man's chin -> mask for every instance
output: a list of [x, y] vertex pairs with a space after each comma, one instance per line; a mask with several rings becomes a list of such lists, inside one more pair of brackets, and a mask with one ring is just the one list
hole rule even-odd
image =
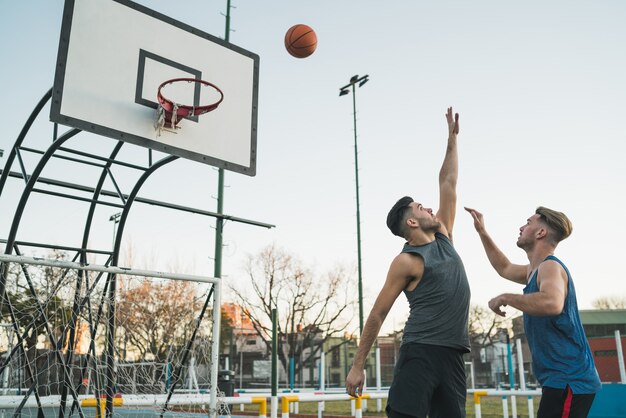
[[423, 228], [425, 231], [430, 232], [439, 232], [441, 229], [442, 224], [438, 221], [434, 221], [433, 223], [428, 226], [428, 228]]

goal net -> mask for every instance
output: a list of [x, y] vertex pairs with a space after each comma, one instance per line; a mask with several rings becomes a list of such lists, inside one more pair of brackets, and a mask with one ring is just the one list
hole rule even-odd
[[192, 411], [211, 416], [218, 415], [221, 403], [217, 384], [219, 357], [220, 307], [220, 280], [216, 278], [75, 263], [63, 260], [0, 255], [0, 416], [81, 416], [143, 416], [188, 416]]

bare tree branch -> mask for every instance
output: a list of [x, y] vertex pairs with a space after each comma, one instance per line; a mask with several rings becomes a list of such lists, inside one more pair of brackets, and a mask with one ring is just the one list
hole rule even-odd
[[339, 268], [319, 278], [302, 265], [300, 261], [275, 245], [270, 245], [255, 255], [247, 258], [245, 268], [250, 281], [243, 286], [228, 285], [245, 313], [250, 320], [255, 331], [263, 337], [268, 350], [271, 349], [271, 318], [274, 307], [278, 312], [277, 330], [278, 338], [278, 356], [283, 366], [287, 371], [289, 356], [301, 360], [295, 362], [295, 371], [297, 375], [306, 362], [318, 355], [325, 341], [332, 336], [345, 330], [350, 323], [351, 315], [347, 315], [357, 302], [349, 297], [350, 284], [354, 282], [354, 278], [346, 274], [343, 268]]

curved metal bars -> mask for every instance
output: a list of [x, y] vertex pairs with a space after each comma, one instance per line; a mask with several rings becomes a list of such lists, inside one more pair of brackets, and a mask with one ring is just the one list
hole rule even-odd
[[[94, 215], [98, 200], [100, 194], [104, 183], [115, 158], [124, 144], [124, 141], [118, 141], [105, 165], [102, 170], [101, 174], [93, 193], [85, 224], [80, 254], [80, 263], [87, 263], [87, 255], [85, 249], [88, 244]], [[76, 323], [83, 305], [81, 295], [83, 281], [86, 276], [81, 269], [78, 275], [70, 320], [61, 338], [65, 342], [65, 335], [69, 329], [68, 349], [66, 353], [65, 360], [66, 364], [71, 364], [73, 359], [76, 331]], [[61, 418], [64, 413], [68, 392], [68, 388], [71, 382], [64, 382], [61, 392], [59, 415]], [[97, 331], [97, 324], [89, 323], [92, 340], [94, 339]], [[96, 392], [99, 388], [98, 375], [96, 372]], [[91, 308], [89, 303], [89, 309]]]
[[[109, 308], [107, 311], [107, 325], [106, 348], [107, 352], [106, 361], [106, 385], [105, 389], [106, 399], [106, 416], [111, 417], [113, 413], [114, 379], [114, 361], [115, 311], [116, 276], [110, 273], [107, 278], [108, 290], [108, 300]], [[127, 218], [133, 203], [138, 193], [145, 182], [156, 170], [169, 163], [179, 158], [176, 156], [168, 156], [158, 161], [141, 175], [127, 199], [119, 221], [112, 257], [111, 266], [117, 266], [119, 259], [119, 252], [124, 229]]]
[[7, 157], [5, 168], [0, 177], [0, 195], [2, 195], [3, 188], [9, 175], [12, 164], [17, 154], [17, 148], [20, 146], [33, 123], [43, 107], [52, 96], [52, 87], [40, 100], [25, 123], [12, 148]]
[[[30, 176], [17, 206], [9, 234], [7, 240], [5, 251], [5, 254], [12, 254], [12, 251], [22, 215], [27, 202], [40, 174], [47, 163], [57, 149], [66, 141], [82, 131], [79, 129], [73, 129], [65, 133], [52, 143], [40, 160]], [[0, 295], [1, 293], [2, 288], [0, 288]]]

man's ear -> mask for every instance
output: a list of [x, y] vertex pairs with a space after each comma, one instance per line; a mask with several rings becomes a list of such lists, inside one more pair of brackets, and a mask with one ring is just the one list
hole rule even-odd
[[419, 224], [415, 218], [408, 218], [406, 221], [407, 225], [412, 228], [420, 226], [419, 225]]
[[546, 228], [540, 228], [537, 232], [536, 234], [536, 238], [539, 239], [543, 239], [547, 237], [548, 232]]

